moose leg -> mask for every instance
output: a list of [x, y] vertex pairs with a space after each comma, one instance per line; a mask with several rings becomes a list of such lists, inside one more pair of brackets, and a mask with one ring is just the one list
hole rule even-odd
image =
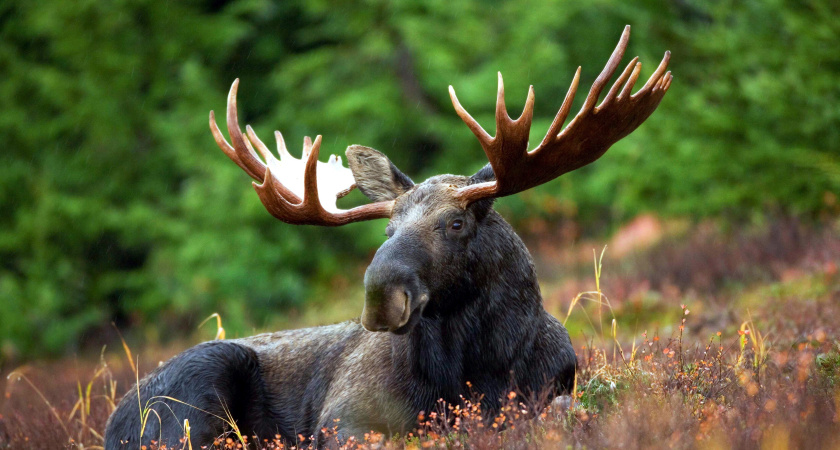
[[172, 358], [140, 382], [140, 388], [133, 387], [124, 397], [111, 417], [106, 429], [106, 449], [137, 448], [154, 440], [160, 444], [175, 445], [184, 437], [184, 420], [189, 420], [191, 441], [195, 447], [212, 443], [214, 438], [231, 429], [231, 418], [244, 435], [268, 433], [267, 426], [264, 390], [259, 361], [254, 351], [237, 343], [225, 341], [212, 341], [194, 347]]

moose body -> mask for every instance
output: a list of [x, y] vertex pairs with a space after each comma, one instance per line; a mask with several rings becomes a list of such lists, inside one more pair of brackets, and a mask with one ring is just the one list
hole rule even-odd
[[[546, 138], [533, 152], [526, 151], [533, 107], [533, 88], [521, 117], [513, 121], [505, 111], [501, 75], [496, 115], [496, 136], [491, 138], [461, 106], [450, 87], [454, 108], [480, 141], [490, 163], [472, 176], [438, 175], [416, 185], [380, 152], [360, 145], [347, 148], [351, 177], [346, 177], [337, 157], [328, 165], [317, 161], [321, 139], [304, 141], [304, 162], [291, 159], [280, 134], [276, 133], [281, 160], [277, 160], [248, 126], [246, 139], [238, 125], [236, 106], [237, 81], [228, 96], [227, 123], [233, 146], [224, 139], [211, 112], [211, 129], [221, 149], [253, 178], [258, 195], [271, 214], [287, 223], [337, 226], [360, 220], [390, 218], [384, 244], [379, 248], [365, 274], [365, 305], [360, 319], [330, 326], [263, 334], [243, 339], [207, 342], [183, 352], [156, 369], [126, 394], [109, 420], [105, 437], [105, 449], [136, 448], [153, 440], [170, 444], [185, 436], [184, 419], [189, 419], [191, 443], [203, 446], [229, 429], [232, 421], [243, 434], [292, 442], [313, 437], [317, 446], [325, 445], [323, 430], [337, 428], [339, 442], [372, 430], [388, 434], [412, 430], [420, 412], [434, 410], [439, 399], [452, 404], [480, 394], [484, 411], [493, 414], [511, 388], [542, 404], [572, 387], [577, 360], [566, 329], [544, 309], [531, 256], [515, 232], [492, 207], [493, 199], [528, 189], [596, 160], [615, 142], [631, 132], [651, 114], [670, 85], [671, 75], [666, 72], [668, 54], [643, 88], [629, 96], [641, 68], [634, 58], [598, 107], [594, 106], [603, 88], [616, 69], [629, 39], [629, 25], [600, 77], [595, 81], [580, 113], [560, 132], [578, 85], [579, 70]], [[336, 209], [334, 200], [357, 186], [373, 203], [348, 210]], [[303, 180], [277, 179], [296, 163], [304, 170]], [[316, 176], [334, 170], [327, 180]]]
[[[118, 448], [120, 442], [140, 442], [140, 404], [155, 396], [172, 397], [192, 406], [160, 399], [174, 409], [157, 408], [163, 419], [162, 429], [156, 418], [149, 420], [144, 433], [144, 443], [161, 435], [171, 439], [183, 436], [183, 418], [189, 418], [194, 443], [206, 443], [224, 432], [224, 422], [198, 409], [226, 418], [225, 406], [245, 433], [271, 437], [277, 434], [294, 443], [297, 435], [319, 437], [318, 431], [338, 425], [340, 439], [373, 431], [387, 433], [411, 431], [416, 425], [418, 412], [434, 410], [438, 399], [454, 403], [477, 392], [484, 394], [484, 406], [491, 412], [511, 389], [551, 398], [572, 386], [576, 358], [564, 326], [544, 310], [530, 254], [508, 224], [487, 204], [474, 228], [476, 234], [459, 253], [447, 256], [446, 266], [429, 265], [427, 270], [393, 271], [394, 255], [423, 242], [394, 234], [378, 252], [367, 273], [388, 271], [387, 278], [431, 276], [436, 270], [471, 274], [470, 278], [453, 283], [441, 276], [437, 287], [426, 282], [430, 300], [411, 329], [402, 334], [369, 332], [356, 320], [328, 326], [263, 334], [242, 339], [206, 342], [175, 357], [140, 382], [140, 403], [135, 390], [129, 392], [112, 418], [107, 433], [109, 447]], [[421, 200], [468, 178], [445, 176], [422, 184], [404, 197], [406, 217], [430, 218]], [[422, 220], [402, 232], [419, 234], [426, 223]]]

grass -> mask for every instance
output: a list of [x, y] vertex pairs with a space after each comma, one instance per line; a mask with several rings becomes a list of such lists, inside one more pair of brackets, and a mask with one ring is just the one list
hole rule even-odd
[[[581, 268], [572, 265], [569, 276], [543, 276], [547, 307], [567, 324], [575, 343], [579, 364], [574, 393], [544, 409], [533, 409], [520, 393], [511, 391], [498, 415], [485, 419], [476, 395], [457, 404], [438, 404], [435, 410], [418, 414], [418, 428], [409, 435], [389, 438], [371, 432], [344, 445], [353, 448], [557, 448], [561, 447], [684, 448], [840, 448], [840, 294], [840, 254], [821, 250], [838, 248], [837, 229], [815, 230], [787, 225], [763, 236], [753, 231], [730, 239], [728, 246], [720, 246], [720, 237], [675, 242], [666, 236], [643, 254], [612, 261], [609, 250], [598, 252], [587, 257], [579, 257]], [[0, 448], [101, 448], [104, 423], [118, 398], [142, 374], [137, 359], [126, 347], [120, 352], [106, 352], [96, 361], [62, 361], [21, 368], [11, 375], [0, 414]], [[235, 432], [212, 443], [211, 448], [237, 448], [243, 441], [255, 448], [291, 448], [274, 437], [245, 437]], [[625, 268], [643, 258], [668, 260], [670, 275], [652, 276], [648, 269], [661, 263], [642, 265], [634, 275]], [[752, 269], [733, 269], [725, 281], [720, 268], [750, 263], [744, 253], [763, 257]], [[189, 423], [184, 423], [185, 439], [177, 445], [183, 448], [202, 448], [189, 439]], [[540, 273], [561, 273], [555, 265], [541, 261]], [[707, 258], [714, 253], [732, 260], [707, 265]], [[225, 337], [220, 317], [216, 318], [216, 338]], [[569, 287], [583, 287], [576, 294], [562, 297]], [[148, 361], [164, 359], [172, 353], [164, 351], [161, 357], [144, 357]], [[693, 270], [697, 272], [684, 279], [673, 276]], [[565, 256], [563, 267], [568, 268], [575, 257]]]

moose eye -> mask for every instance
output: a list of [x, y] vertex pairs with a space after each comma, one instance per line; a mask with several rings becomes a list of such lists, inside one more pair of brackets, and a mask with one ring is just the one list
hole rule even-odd
[[456, 219], [451, 222], [450, 227], [452, 230], [456, 231], [460, 231], [463, 227], [463, 221], [460, 219]]

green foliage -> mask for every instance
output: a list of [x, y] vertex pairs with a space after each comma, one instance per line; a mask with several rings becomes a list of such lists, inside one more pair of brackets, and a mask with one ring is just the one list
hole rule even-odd
[[609, 407], [615, 406], [618, 402], [618, 396], [630, 387], [626, 382], [622, 381], [617, 383], [613, 380], [605, 380], [601, 378], [592, 378], [586, 385], [580, 388], [580, 395], [576, 399], [580, 406], [586, 410], [601, 411]]
[[[473, 1], [388, 2], [262, 1], [205, 2], [9, 0], [0, 5], [0, 131], [5, 143], [0, 160], [0, 357], [63, 352], [92, 341], [111, 320], [120, 326], [149, 325], [177, 334], [214, 310], [222, 313], [233, 335], [264, 323], [269, 316], [312, 299], [312, 287], [342, 276], [360, 281], [346, 266], [361, 262], [381, 242], [382, 221], [330, 230], [282, 225], [265, 212], [248, 185], [249, 179], [215, 147], [207, 127], [207, 111], [223, 109], [230, 81], [239, 76], [241, 118], [265, 138], [278, 127], [293, 144], [306, 135], [324, 134], [324, 152], [341, 153], [347, 144], [360, 143], [380, 148], [417, 181], [438, 172], [472, 173], [486, 162], [474, 138], [452, 111], [446, 87], [454, 84], [464, 105], [492, 132], [496, 71], [504, 72], [511, 112], [523, 105], [528, 84], [535, 84], [537, 99], [532, 141], [540, 140], [560, 104], [577, 65], [583, 65], [583, 90], [597, 76], [626, 22], [634, 26], [629, 52], [644, 60], [643, 77], [651, 73], [665, 48], [673, 51], [674, 86], [652, 119], [597, 163], [536, 190], [498, 202], [514, 223], [536, 214], [547, 220], [574, 219], [590, 229], [652, 210], [664, 215], [752, 217], [768, 209], [813, 216], [837, 208], [835, 194], [840, 189], [838, 84], [840, 24], [836, 2], [731, 1], [717, 2], [572, 2], [550, 1], [488, 3]], [[364, 201], [357, 193], [344, 204]]]
[[835, 342], [830, 352], [822, 353], [818, 354], [815, 359], [815, 363], [818, 374], [823, 377], [829, 386], [833, 387], [840, 384], [840, 341]]

